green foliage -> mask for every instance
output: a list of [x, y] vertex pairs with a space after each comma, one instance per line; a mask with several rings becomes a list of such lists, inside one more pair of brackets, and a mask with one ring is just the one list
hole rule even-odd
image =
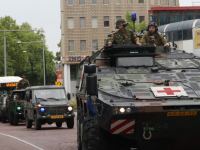
[[[128, 11], [126, 14], [126, 19], [128, 24], [130, 24], [125, 28], [133, 31], [134, 31], [134, 28], [133, 23], [131, 19], [131, 15]], [[145, 30], [147, 29], [147, 26], [145, 21], [144, 21], [139, 24], [135, 24], [135, 32], [140, 32], [142, 29]]]
[[[26, 43], [20, 44], [16, 43], [19, 41], [24, 42], [38, 41], [42, 41], [45, 40], [44, 30], [42, 29], [35, 29], [34, 28], [35, 32], [32, 31], [28, 32], [6, 32], [6, 43], [7, 73], [8, 77], [13, 75], [18, 76], [26, 75], [26, 77], [29, 81], [31, 85], [43, 85], [43, 52], [42, 54], [43, 46], [43, 42], [39, 43]], [[33, 29], [30, 24], [26, 22], [21, 25], [17, 25], [15, 20], [13, 20], [10, 16], [0, 17], [0, 30], [33, 30]], [[53, 61], [54, 57], [52, 52], [48, 51], [48, 49], [46, 45], [45, 44], [46, 66], [46, 84], [48, 85], [53, 79], [55, 82], [56, 78], [55, 75], [53, 71], [50, 66], [54, 67], [55, 69], [55, 64]], [[0, 76], [4, 76], [4, 32], [0, 32]], [[25, 52], [22, 51], [27, 51]]]
[[[61, 54], [60, 50], [59, 52], [56, 52], [56, 55], [55, 59], [56, 61], [60, 61]], [[61, 40], [57, 45], [60, 49], [61, 46]]]

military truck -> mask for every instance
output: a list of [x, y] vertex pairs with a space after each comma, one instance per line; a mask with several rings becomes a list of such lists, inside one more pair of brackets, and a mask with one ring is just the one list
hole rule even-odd
[[17, 90], [13, 90], [11, 94], [7, 100], [6, 103], [6, 115], [11, 126], [12, 125], [16, 125], [14, 126], [18, 125], [19, 119], [24, 120], [24, 109], [25, 93], [25, 89], [15, 89]]
[[91, 56], [86, 57], [79, 65], [79, 79], [76, 86], [77, 90], [76, 98], [77, 104], [77, 134], [78, 150], [130, 150], [134, 149], [145, 150], [195, 150], [200, 149], [199, 137], [200, 133], [200, 58], [191, 53], [187, 53], [181, 50], [171, 50], [152, 46], [118, 45], [112, 46], [105, 46], [103, 50], [97, 52]]
[[0, 96], [0, 120], [4, 123], [6, 123], [7, 118], [6, 113], [6, 100], [7, 96], [8, 95], [4, 94]]
[[34, 128], [37, 130], [41, 129], [41, 126], [46, 123], [51, 124], [55, 122], [57, 127], [62, 127], [62, 123], [65, 122], [68, 128], [73, 128], [74, 126], [74, 119], [75, 115], [73, 109], [73, 105], [70, 104], [67, 98], [66, 91], [65, 93], [65, 88], [61, 86], [34, 86], [26, 88], [26, 100], [24, 106], [24, 111], [26, 123], [26, 127], [29, 128], [33, 127], [32, 126], [33, 121], [34, 123]]

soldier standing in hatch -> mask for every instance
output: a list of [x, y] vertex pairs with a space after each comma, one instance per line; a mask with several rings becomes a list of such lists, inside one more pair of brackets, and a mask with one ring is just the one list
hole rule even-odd
[[19, 81], [17, 86], [16, 89], [25, 89], [25, 88], [30, 86], [29, 82], [28, 81], [27, 79], [26, 81], [24, 74], [22, 77], [22, 80]]
[[134, 35], [133, 31], [127, 30], [124, 28], [129, 24], [127, 23], [126, 23], [124, 19], [118, 19], [116, 23], [116, 28], [119, 29], [117, 32], [113, 33], [111, 38], [109, 42], [108, 41], [108, 46], [111, 46], [112, 44], [121, 45], [127, 45], [136, 44], [141, 45], [141, 43], [139, 43], [139, 39], [138, 41]]
[[153, 41], [153, 45], [156, 46], [162, 46], [169, 47], [169, 43], [167, 43], [167, 42], [162, 35], [157, 32], [158, 30], [157, 24], [155, 22], [151, 22], [148, 24], [147, 31], [149, 31], [145, 34], [143, 36], [141, 41], [142, 45], [152, 45], [151, 37], [152, 39], [156, 39], [154, 40]]

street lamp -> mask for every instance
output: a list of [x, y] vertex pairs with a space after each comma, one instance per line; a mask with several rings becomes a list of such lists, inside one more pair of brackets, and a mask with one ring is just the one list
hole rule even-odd
[[45, 69], [46, 71], [45, 60], [45, 52], [44, 47], [45, 41], [37, 41], [25, 42], [18, 41], [17, 43], [19, 44], [24, 43], [41, 43], [42, 42], [43, 44], [43, 67], [44, 81], [44, 85], [46, 85], [46, 74]]
[[35, 31], [33, 30], [0, 30], [0, 32], [4, 32], [4, 76], [7, 76], [7, 68], [6, 65], [7, 67], [6, 62], [6, 32], [22, 32], [22, 31], [26, 32]]

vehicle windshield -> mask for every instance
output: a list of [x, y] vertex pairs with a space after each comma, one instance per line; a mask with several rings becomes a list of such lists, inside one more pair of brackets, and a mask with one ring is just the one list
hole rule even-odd
[[46, 99], [51, 98], [56, 99], [54, 100], [59, 99], [65, 99], [66, 97], [64, 89], [41, 89], [39, 90], [34, 90], [34, 96], [35, 94], [37, 98], [42, 98], [46, 100]]
[[152, 66], [154, 65], [154, 61], [153, 57], [120, 57], [116, 59], [116, 66], [118, 67], [122, 67], [127, 66], [125, 67], [136, 66]]

